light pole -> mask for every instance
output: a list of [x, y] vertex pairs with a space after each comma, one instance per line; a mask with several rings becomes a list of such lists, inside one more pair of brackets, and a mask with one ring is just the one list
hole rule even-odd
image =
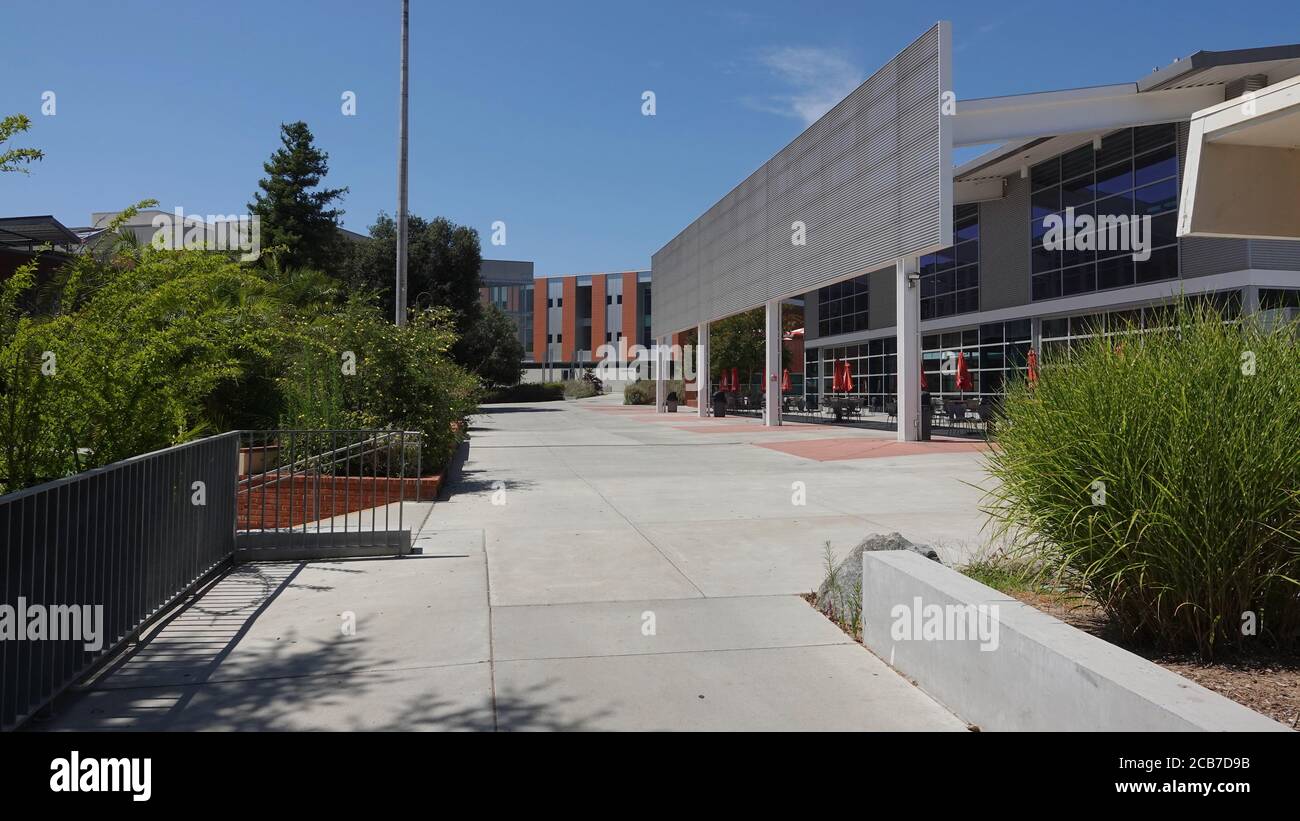
[[408, 240], [407, 216], [408, 200], [408, 56], [409, 0], [402, 0], [400, 83], [400, 119], [397, 226], [395, 318], [396, 326], [406, 325], [406, 308]]

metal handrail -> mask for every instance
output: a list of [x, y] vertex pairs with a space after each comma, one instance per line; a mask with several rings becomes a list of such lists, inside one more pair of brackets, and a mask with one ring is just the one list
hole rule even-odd
[[[81, 641], [0, 641], [0, 730], [14, 729], [112, 657], [179, 600], [234, 561], [243, 538], [272, 533], [269, 549], [336, 544], [340, 522], [345, 542], [363, 535], [373, 545], [403, 544], [403, 513], [411, 479], [419, 479], [422, 466], [421, 434], [410, 430], [333, 430], [233, 431], [143, 454], [0, 496], [0, 604], [53, 608], [98, 607], [103, 617], [99, 645], [92, 648]], [[240, 446], [259, 437], [273, 436], [289, 445], [288, 462], [254, 475], [251, 451]], [[379, 458], [388, 451], [387, 476], [353, 474], [353, 465]], [[273, 520], [265, 515], [273, 494], [277, 505]], [[264, 506], [253, 529], [255, 500]], [[241, 450], [249, 470], [240, 472]], [[322, 478], [321, 465], [335, 472]]]

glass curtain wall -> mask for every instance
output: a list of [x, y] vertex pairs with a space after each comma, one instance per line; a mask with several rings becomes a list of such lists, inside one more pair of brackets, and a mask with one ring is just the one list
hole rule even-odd
[[[1003, 393], [1011, 373], [1024, 373], [1031, 341], [1031, 323], [1028, 318], [927, 335], [922, 338], [922, 368], [932, 399], [988, 399], [993, 402]], [[972, 391], [958, 391], [956, 367], [959, 356], [964, 356], [972, 381]]]
[[[1029, 226], [1032, 300], [1043, 300], [1176, 278], [1179, 273], [1178, 247], [1175, 234], [1179, 193], [1176, 129], [1172, 123], [1121, 130], [1102, 138], [1100, 151], [1089, 144], [1031, 167], [1031, 213]], [[1134, 262], [1131, 250], [1049, 250], [1043, 246], [1046, 218], [1055, 214], [1065, 220], [1067, 208], [1072, 208], [1076, 221], [1081, 217], [1151, 218], [1150, 259]]]

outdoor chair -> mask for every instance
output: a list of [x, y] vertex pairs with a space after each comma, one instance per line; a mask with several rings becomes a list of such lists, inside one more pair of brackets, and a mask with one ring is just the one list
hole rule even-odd
[[955, 402], [946, 406], [946, 413], [950, 422], [955, 427], [961, 427], [965, 421], [966, 410], [965, 405], [959, 402]]

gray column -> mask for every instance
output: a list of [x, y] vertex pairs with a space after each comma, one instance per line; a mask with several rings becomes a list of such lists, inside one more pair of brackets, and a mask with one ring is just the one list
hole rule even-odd
[[766, 354], [765, 359], [765, 426], [781, 426], [781, 408], [782, 394], [781, 389], [783, 341], [782, 336], [781, 311], [782, 304], [780, 300], [766, 302], [765, 331]]
[[663, 338], [657, 338], [653, 340], [654, 346], [653, 359], [656, 384], [656, 411], [662, 413], [666, 411], [666, 352]]
[[1248, 284], [1243, 288], [1242, 297], [1242, 313], [1243, 317], [1255, 314], [1259, 312], [1259, 286], [1255, 284]]
[[701, 418], [709, 414], [712, 393], [709, 360], [709, 339], [710, 325], [707, 321], [697, 326], [696, 359], [697, 414]]
[[896, 263], [896, 300], [898, 441], [918, 441], [920, 432], [920, 388], [921, 356], [919, 332], [920, 315], [919, 281], [913, 281], [912, 277], [919, 273], [919, 257], [900, 258]]

